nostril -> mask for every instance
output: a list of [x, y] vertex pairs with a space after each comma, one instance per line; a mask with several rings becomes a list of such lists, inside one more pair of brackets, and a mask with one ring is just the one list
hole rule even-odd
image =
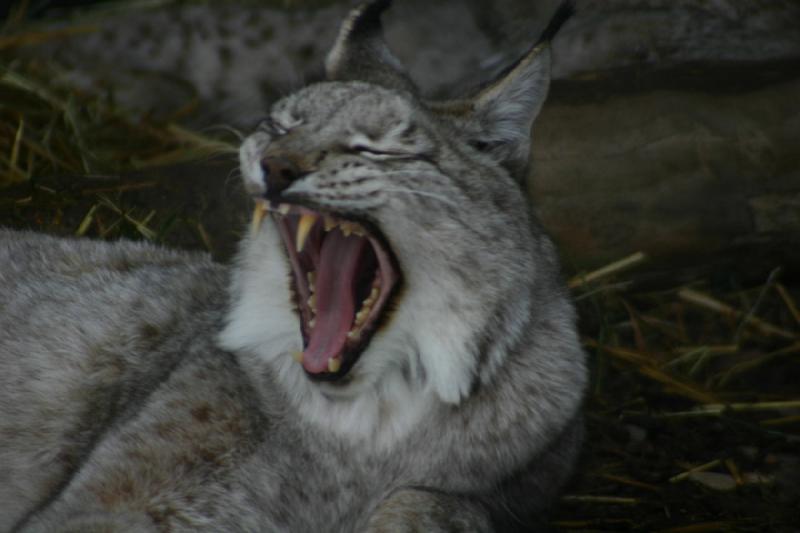
[[260, 162], [267, 196], [274, 198], [287, 188], [299, 177], [299, 173], [293, 162], [286, 158], [282, 157], [269, 156], [263, 158]]
[[260, 165], [262, 172], [265, 183], [269, 179], [272, 172], [271, 171], [269, 160], [268, 158], [261, 159]]

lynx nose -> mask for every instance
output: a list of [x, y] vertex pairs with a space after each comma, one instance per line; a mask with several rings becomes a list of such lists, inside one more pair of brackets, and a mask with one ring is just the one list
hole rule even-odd
[[262, 170], [264, 183], [266, 187], [266, 197], [270, 199], [277, 199], [283, 191], [289, 187], [295, 180], [301, 177], [302, 173], [296, 164], [289, 159], [278, 156], [267, 156], [261, 160], [260, 165]]

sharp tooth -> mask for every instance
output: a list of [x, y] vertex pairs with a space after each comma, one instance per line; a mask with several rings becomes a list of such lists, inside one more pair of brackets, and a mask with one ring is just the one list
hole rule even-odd
[[352, 229], [353, 233], [358, 236], [365, 237], [366, 233], [363, 227], [358, 224], [353, 224]]
[[252, 234], [256, 234], [260, 228], [261, 225], [266, 214], [269, 210], [268, 205], [265, 201], [261, 200], [256, 201], [256, 202], [253, 214], [251, 229]]
[[366, 320], [367, 316], [369, 313], [369, 308], [367, 307], [363, 307], [355, 316], [355, 325], [358, 326], [362, 325], [365, 320]]
[[347, 222], [343, 222], [341, 223], [340, 224], [340, 229], [346, 238], [348, 236], [352, 233], [352, 224]]
[[287, 204], [283, 203], [279, 205], [277, 210], [280, 214], [285, 216], [286, 215], [290, 212], [290, 206]]
[[293, 352], [292, 353], [292, 357], [296, 362], [301, 363], [302, 363], [303, 357], [303, 352], [301, 351], [295, 351]]
[[316, 312], [316, 294], [310, 294], [312, 295], [308, 298], [307, 303], [312, 310]]
[[315, 319], [311, 319], [309, 323], [309, 328], [313, 330], [313, 329], [315, 326], [316, 321]]
[[337, 223], [333, 218], [326, 216], [324, 218], [324, 230], [327, 232], [331, 231], [331, 230], [337, 226]]
[[347, 338], [352, 341], [356, 341], [360, 339], [360, 334], [358, 331], [352, 330], [347, 333]]
[[364, 300], [363, 305], [364, 306], [371, 306], [377, 300], [379, 293], [379, 289], [375, 287], [374, 286], [371, 292], [368, 297]]
[[313, 214], [303, 214], [300, 218], [297, 229], [296, 240], [296, 251], [300, 253], [303, 249], [312, 228], [318, 217]]
[[316, 278], [315, 272], [312, 271], [307, 273], [307, 279], [309, 286], [310, 291], [313, 292]]
[[341, 359], [337, 358], [330, 358], [328, 361], [328, 369], [330, 373], [333, 373], [338, 372], [341, 367]]

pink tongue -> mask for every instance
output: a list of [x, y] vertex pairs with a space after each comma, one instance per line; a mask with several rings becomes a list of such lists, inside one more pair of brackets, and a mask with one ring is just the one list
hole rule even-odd
[[340, 357], [355, 316], [354, 287], [357, 269], [359, 263], [368, 243], [366, 239], [355, 236], [345, 237], [340, 231], [334, 230], [327, 235], [323, 242], [316, 274], [315, 288], [317, 313], [314, 327], [311, 332], [308, 344], [303, 354], [303, 367], [310, 373], [319, 373], [328, 371], [328, 360], [335, 356]]

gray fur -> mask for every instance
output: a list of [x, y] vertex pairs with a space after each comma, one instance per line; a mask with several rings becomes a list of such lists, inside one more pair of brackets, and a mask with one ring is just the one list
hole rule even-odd
[[[554, 248], [539, 226], [515, 177], [520, 142], [528, 142], [529, 127], [543, 100], [549, 78], [549, 55], [541, 48], [473, 99], [435, 104], [418, 100], [400, 71], [385, 68], [376, 79], [355, 75], [374, 62], [357, 33], [337, 40], [336, 80], [312, 85], [274, 104], [270, 115], [278, 128], [256, 132], [242, 145], [241, 160], [246, 189], [256, 196], [265, 193], [259, 162], [265, 154], [301, 157], [312, 170], [284, 193], [325, 210], [367, 217], [384, 233], [400, 264], [405, 284], [394, 311], [343, 382], [312, 383], [289, 354], [301, 348], [299, 322], [289, 295], [287, 259], [271, 219], [243, 241], [238, 260], [230, 267], [213, 264], [206, 257], [143, 244], [62, 240], [34, 234], [0, 231], [0, 507], [0, 531], [484, 531], [536, 525], [571, 472], [581, 438], [580, 406], [586, 382], [584, 356], [577, 338], [574, 313], [559, 276]], [[492, 131], [487, 117], [507, 117], [511, 109], [518, 129], [477, 150], [474, 138]]]

